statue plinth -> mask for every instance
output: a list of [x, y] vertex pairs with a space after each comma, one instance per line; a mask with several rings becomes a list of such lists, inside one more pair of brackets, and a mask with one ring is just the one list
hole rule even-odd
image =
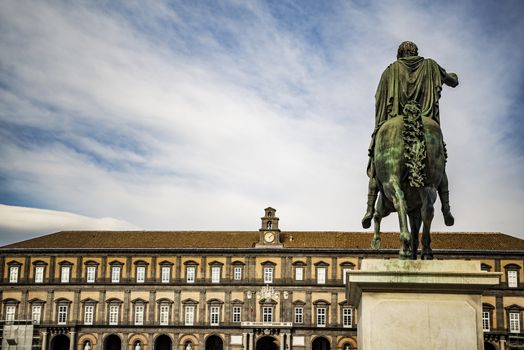
[[481, 295], [483, 291], [499, 283], [500, 273], [483, 272], [480, 268], [480, 262], [457, 260], [436, 261], [408, 260], [390, 260], [364, 259], [360, 270], [348, 272], [347, 298], [357, 307], [358, 323], [358, 350], [405, 350], [462, 349], [466, 350], [483, 349], [482, 313]]

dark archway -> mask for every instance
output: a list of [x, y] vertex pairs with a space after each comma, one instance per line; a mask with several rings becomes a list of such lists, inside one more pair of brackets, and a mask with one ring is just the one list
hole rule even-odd
[[313, 341], [312, 346], [312, 350], [330, 350], [330, 344], [328, 340], [326, 338], [322, 337], [318, 337]]
[[223, 343], [222, 339], [219, 336], [213, 335], [207, 338], [205, 346], [205, 350], [223, 350]]
[[488, 342], [484, 342], [484, 350], [496, 350], [496, 348], [492, 343]]
[[70, 341], [69, 337], [63, 334], [59, 334], [52, 339], [51, 346], [51, 350], [69, 350], [70, 342]]
[[117, 335], [113, 334], [111, 334], [105, 339], [104, 346], [104, 350], [121, 350], [121, 340]]
[[270, 336], [265, 336], [263, 337], [259, 338], [256, 344], [256, 350], [278, 350], [278, 347], [274, 338]]
[[159, 336], [158, 336], [155, 341], [155, 345], [154, 349], [157, 350], [172, 350], [172, 342], [170, 337], [164, 334]]

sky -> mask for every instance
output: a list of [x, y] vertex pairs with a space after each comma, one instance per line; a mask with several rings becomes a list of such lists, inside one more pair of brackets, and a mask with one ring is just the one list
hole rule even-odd
[[[398, 45], [407, 39], [416, 42], [421, 56], [433, 58], [449, 72], [458, 73], [459, 87], [444, 87], [440, 102], [441, 124], [449, 156], [447, 165], [455, 227], [444, 226], [438, 200], [433, 231], [502, 232], [524, 238], [524, 129], [522, 113], [524, 102], [524, 15], [524, 2], [516, 1], [240, 1], [42, 1], [8, 0], [0, 2], [0, 245], [62, 230], [259, 230], [264, 207], [276, 207], [282, 231], [363, 231], [360, 223], [367, 204], [367, 150], [374, 125], [374, 95], [382, 71], [395, 60]], [[382, 230], [398, 231], [398, 218], [394, 214], [384, 219]]]

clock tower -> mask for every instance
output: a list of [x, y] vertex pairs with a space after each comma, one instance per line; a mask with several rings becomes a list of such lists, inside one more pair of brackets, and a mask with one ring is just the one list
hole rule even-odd
[[261, 227], [259, 230], [260, 234], [259, 241], [256, 245], [256, 247], [282, 247], [282, 244], [280, 240], [280, 231], [278, 227], [279, 218], [275, 216], [276, 210], [273, 208], [269, 207], [264, 209], [265, 213], [261, 220]]

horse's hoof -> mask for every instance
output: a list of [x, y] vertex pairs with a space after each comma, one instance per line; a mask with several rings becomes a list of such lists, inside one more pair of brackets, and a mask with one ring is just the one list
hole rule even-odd
[[433, 260], [433, 254], [431, 250], [427, 251], [423, 251], [421, 255], [421, 259], [424, 260]]
[[412, 260], [412, 252], [410, 250], [406, 251], [402, 251], [402, 249], [399, 253], [399, 259], [402, 260]]
[[373, 239], [371, 243], [371, 248], [375, 250], [378, 250], [380, 247], [381, 243], [381, 239], [380, 238], [376, 239], [378, 238], [373, 238]]
[[362, 226], [365, 230], [366, 229], [370, 228], [373, 216], [373, 213], [367, 212], [362, 220]]
[[450, 211], [446, 211], [445, 213], [443, 210], [444, 221], [446, 226], [453, 226], [454, 224], [454, 218]]

